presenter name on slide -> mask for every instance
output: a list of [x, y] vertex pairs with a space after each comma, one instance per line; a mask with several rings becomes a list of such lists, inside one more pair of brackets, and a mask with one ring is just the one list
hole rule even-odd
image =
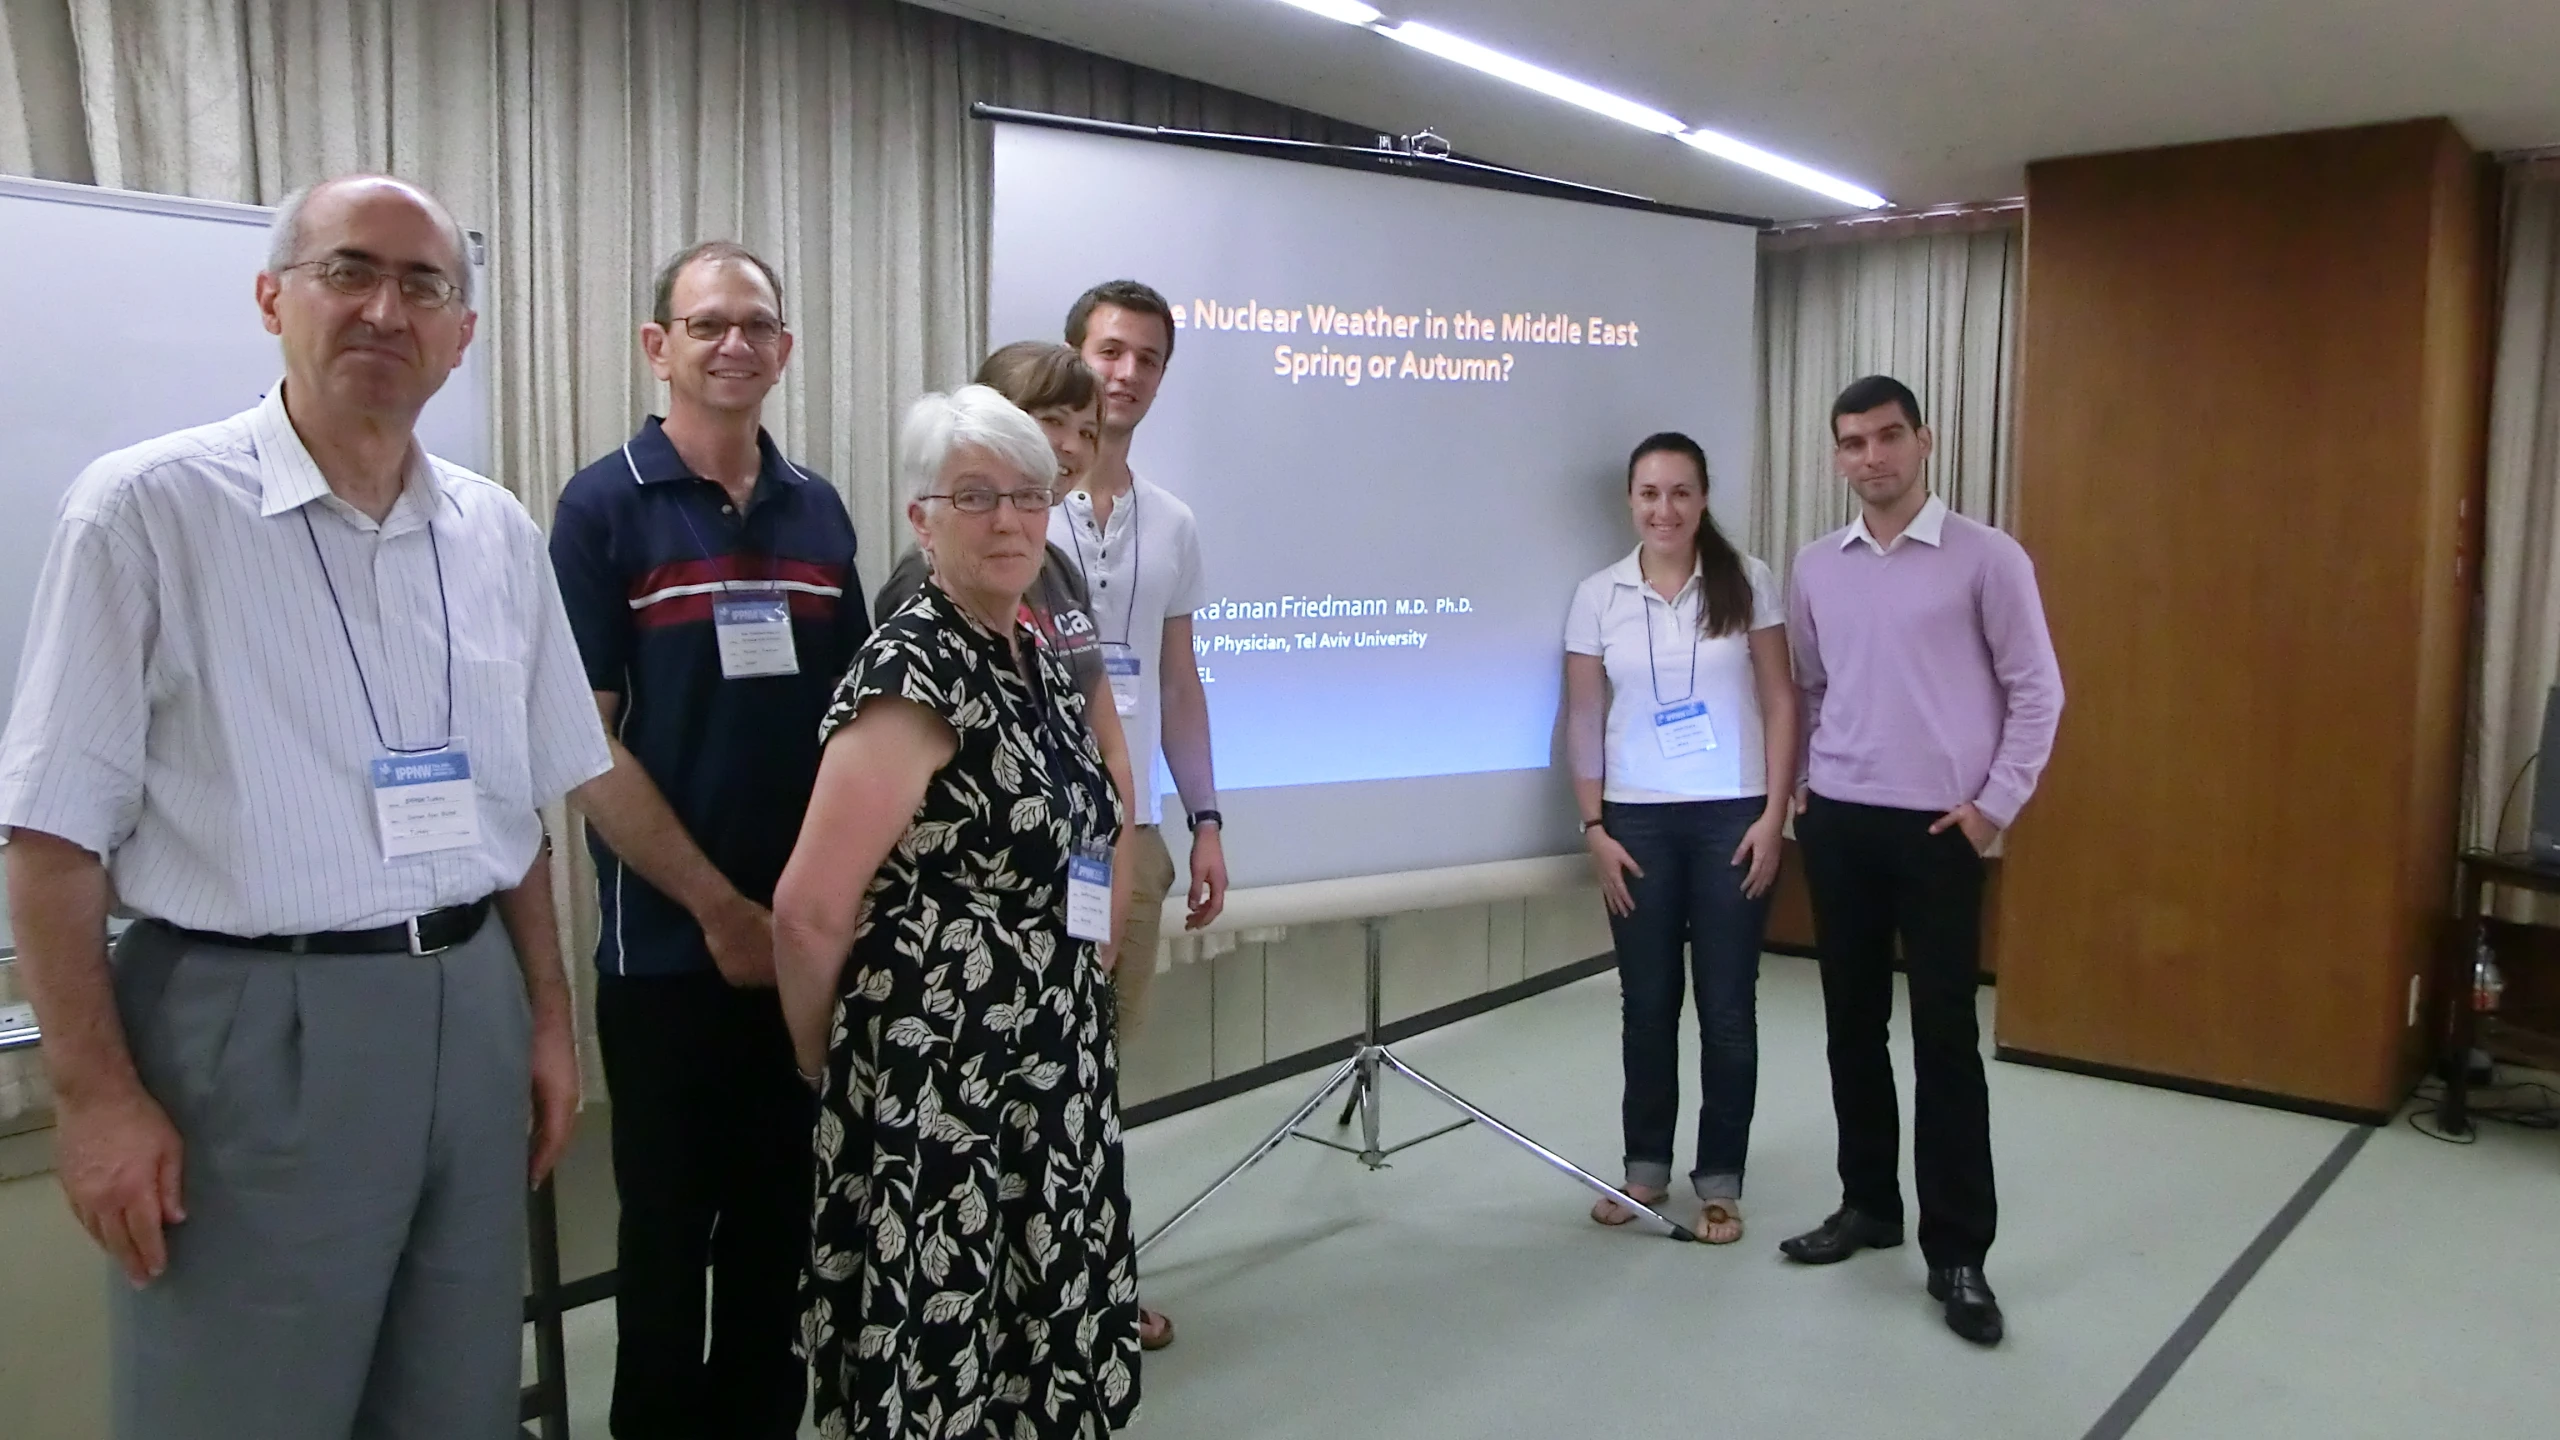
[[[1193, 613], [1194, 622], [1207, 625], [1237, 620], [1399, 618], [1474, 614], [1471, 597], [1395, 598], [1291, 595], [1274, 600], [1214, 600]], [[1399, 648], [1420, 650], [1429, 644], [1430, 632], [1421, 629], [1196, 634], [1193, 643], [1196, 657], [1271, 655], [1349, 649]], [[1211, 669], [1201, 668], [1203, 683], [1215, 683]]]
[[1475, 608], [1470, 597], [1397, 598], [1365, 597], [1283, 595], [1276, 600], [1238, 600], [1222, 598], [1208, 602], [1193, 612], [1195, 623], [1215, 623], [1226, 621], [1294, 619], [1343, 619], [1473, 614]]

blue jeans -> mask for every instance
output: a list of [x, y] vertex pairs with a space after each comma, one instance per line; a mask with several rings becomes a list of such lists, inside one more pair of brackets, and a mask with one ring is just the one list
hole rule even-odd
[[1702, 1042], [1697, 1157], [1691, 1180], [1702, 1199], [1739, 1198], [1757, 1091], [1756, 989], [1768, 900], [1743, 894], [1744, 869], [1731, 863], [1747, 831], [1766, 812], [1763, 798], [1752, 799], [1604, 805], [1605, 828], [1645, 873], [1628, 879], [1633, 913], [1611, 917], [1623, 1002], [1622, 1050], [1625, 1084], [1622, 1107], [1627, 1183], [1667, 1189], [1679, 1103], [1678, 1032], [1687, 981], [1694, 975]]

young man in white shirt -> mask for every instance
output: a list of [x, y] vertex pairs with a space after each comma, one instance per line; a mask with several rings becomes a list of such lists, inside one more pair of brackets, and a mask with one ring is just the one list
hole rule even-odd
[[[1175, 781], [1191, 834], [1186, 929], [1202, 929], [1222, 911], [1227, 883], [1205, 692], [1194, 657], [1192, 613], [1206, 600], [1196, 521], [1190, 508], [1172, 493], [1133, 474], [1128, 461], [1133, 436], [1155, 399], [1175, 344], [1171, 308], [1159, 292], [1132, 279], [1095, 285], [1076, 300], [1066, 320], [1065, 338], [1101, 380], [1103, 391], [1099, 452], [1063, 502], [1050, 511], [1048, 540], [1074, 559], [1087, 584], [1115, 707], [1124, 724], [1139, 813], [1127, 853], [1135, 866], [1114, 976], [1121, 1052], [1143, 1018], [1174, 869], [1160, 830], [1161, 806], [1153, 776], [1159, 751]], [[1141, 1310], [1141, 1340], [1151, 1351], [1172, 1343], [1172, 1325], [1161, 1314]]]
[[1177, 787], [1191, 833], [1187, 929], [1200, 929], [1221, 913], [1227, 882], [1205, 693], [1194, 658], [1192, 613], [1206, 598], [1196, 520], [1182, 499], [1131, 472], [1129, 454], [1135, 431], [1152, 407], [1174, 347], [1171, 308], [1158, 292], [1134, 280], [1100, 284], [1079, 297], [1067, 319], [1066, 338], [1103, 382], [1103, 413], [1099, 452], [1064, 503], [1051, 510], [1049, 540], [1073, 558], [1086, 579], [1116, 708], [1123, 719], [1140, 798], [1130, 919], [1115, 972], [1122, 1043], [1141, 1023], [1173, 869], [1160, 829], [1161, 805], [1152, 780], [1159, 749]]

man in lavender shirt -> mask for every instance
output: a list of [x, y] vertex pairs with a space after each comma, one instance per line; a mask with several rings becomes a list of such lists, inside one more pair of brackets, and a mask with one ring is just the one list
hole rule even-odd
[[1997, 1209], [1976, 1005], [1984, 854], [2027, 802], [2049, 755], [2063, 699], [2059, 674], [2029, 557], [2007, 534], [1953, 513], [1921, 483], [1934, 439], [1909, 388], [1875, 375], [1850, 384], [1832, 408], [1836, 470], [1860, 496], [1860, 518], [1800, 551], [1792, 575], [1788, 626], [1808, 743], [1797, 820], [1821, 958], [1843, 1205], [1818, 1228], [1781, 1244], [1790, 1260], [1823, 1265], [1903, 1241], [1897, 1094], [1887, 1046], [1898, 936], [1907, 975], [1916, 1058], [1915, 1147], [1921, 1242], [1933, 1295], [1955, 1333], [1984, 1346], [2003, 1338], [2003, 1317], [1982, 1268], [1995, 1231]]

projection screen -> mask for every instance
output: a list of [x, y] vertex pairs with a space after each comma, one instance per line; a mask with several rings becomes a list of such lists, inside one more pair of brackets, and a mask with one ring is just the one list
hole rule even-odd
[[1182, 497], [1198, 518], [1210, 601], [1194, 614], [1196, 660], [1207, 689], [1232, 880], [1240, 888], [1399, 874], [1579, 852], [1571, 789], [1558, 760], [1562, 626], [1574, 585], [1634, 546], [1623, 493], [1627, 452], [1652, 431], [1685, 430], [1710, 456], [1712, 513], [1739, 545], [1749, 535], [1755, 238], [1751, 227], [1153, 141], [1004, 123], [995, 127], [988, 343], [1059, 338], [1070, 303], [1092, 283], [1142, 279], [1176, 306], [1177, 338], [1160, 397], [1131, 450], [1134, 471]]

